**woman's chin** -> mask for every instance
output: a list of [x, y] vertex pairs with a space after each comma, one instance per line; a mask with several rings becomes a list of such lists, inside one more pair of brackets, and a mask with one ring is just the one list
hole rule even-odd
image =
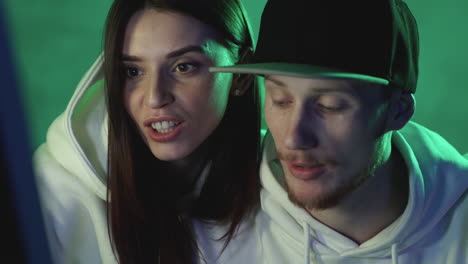
[[150, 144], [150, 149], [152, 153], [157, 159], [170, 162], [171, 161], [176, 161], [181, 160], [187, 157], [192, 151], [191, 149], [186, 148], [186, 146], [182, 147], [178, 146], [172, 146], [168, 145], [162, 146], [151, 146]]

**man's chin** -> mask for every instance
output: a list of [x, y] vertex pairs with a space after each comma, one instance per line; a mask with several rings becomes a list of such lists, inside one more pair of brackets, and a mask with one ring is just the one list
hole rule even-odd
[[287, 189], [288, 195], [291, 202], [296, 205], [304, 208], [308, 210], [308, 211], [313, 210], [323, 210], [328, 209], [334, 207], [341, 201], [342, 197], [334, 194], [335, 193], [305, 195], [304, 193], [298, 194], [293, 191], [294, 190]]
[[320, 184], [321, 183], [312, 184], [291, 182], [289, 185], [286, 179], [286, 189], [289, 198], [292, 203], [300, 207], [302, 207], [310, 211], [313, 210], [323, 210], [332, 208], [338, 205], [342, 201], [345, 196], [351, 192], [354, 188], [353, 184], [338, 186], [338, 189], [334, 186], [328, 186], [324, 183]]

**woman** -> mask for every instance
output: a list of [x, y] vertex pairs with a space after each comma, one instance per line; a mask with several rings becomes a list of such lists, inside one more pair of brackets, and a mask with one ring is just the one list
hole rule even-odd
[[[211, 237], [217, 233], [221, 250], [233, 243], [236, 232], [258, 203], [258, 179], [256, 175], [259, 149], [259, 109], [255, 81], [228, 74], [214, 75], [208, 72], [208, 67], [243, 62], [252, 52], [252, 40], [241, 4], [238, 0], [146, 0], [135, 1], [115, 0], [109, 13], [106, 25], [104, 57], [98, 60], [81, 82], [66, 111], [49, 129], [47, 143], [40, 147], [35, 157], [39, 186], [53, 252], [58, 263], [190, 263], [211, 260], [204, 248], [213, 246], [198, 237]], [[105, 94], [108, 117], [104, 108], [103, 82], [99, 81], [102, 67], [104, 71]], [[212, 224], [223, 227], [224, 232], [213, 232]]]

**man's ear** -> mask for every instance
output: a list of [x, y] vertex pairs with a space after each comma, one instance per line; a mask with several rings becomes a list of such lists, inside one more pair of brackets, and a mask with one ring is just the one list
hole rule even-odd
[[389, 108], [387, 114], [388, 114], [386, 122], [386, 131], [398, 130], [404, 127], [409, 121], [413, 115], [415, 110], [415, 101], [414, 97], [412, 93], [406, 92], [397, 91], [392, 94], [390, 99]]

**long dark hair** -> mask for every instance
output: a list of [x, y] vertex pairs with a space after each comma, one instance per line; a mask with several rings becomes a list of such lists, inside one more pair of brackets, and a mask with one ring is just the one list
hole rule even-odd
[[258, 196], [259, 180], [257, 173], [259, 159], [260, 125], [260, 113], [256, 80], [236, 82], [232, 85], [249, 85], [244, 95], [234, 97], [230, 96], [225, 114], [219, 125], [207, 140], [210, 144], [209, 159], [212, 163], [208, 177], [195, 204], [189, 211], [181, 213], [177, 208], [176, 203], [178, 193], [175, 187], [165, 180], [162, 162], [155, 158], [141, 138], [137, 128], [123, 106], [123, 85], [125, 81], [121, 69], [121, 57], [125, 30], [129, 20], [134, 13], [145, 8], [152, 8], [185, 14], [195, 18], [215, 29], [218, 37], [216, 41], [238, 54], [249, 54], [253, 49], [253, 42], [244, 11], [239, 0], [115, 0], [110, 10], [106, 23], [104, 55], [105, 81], [109, 119], [108, 172], [108, 220], [109, 234], [117, 257], [120, 263], [192, 263], [197, 258], [198, 250], [189, 220], [194, 218], [228, 225], [227, 233], [220, 239], [225, 239], [225, 247], [233, 237], [243, 218], [256, 209], [259, 200]]

